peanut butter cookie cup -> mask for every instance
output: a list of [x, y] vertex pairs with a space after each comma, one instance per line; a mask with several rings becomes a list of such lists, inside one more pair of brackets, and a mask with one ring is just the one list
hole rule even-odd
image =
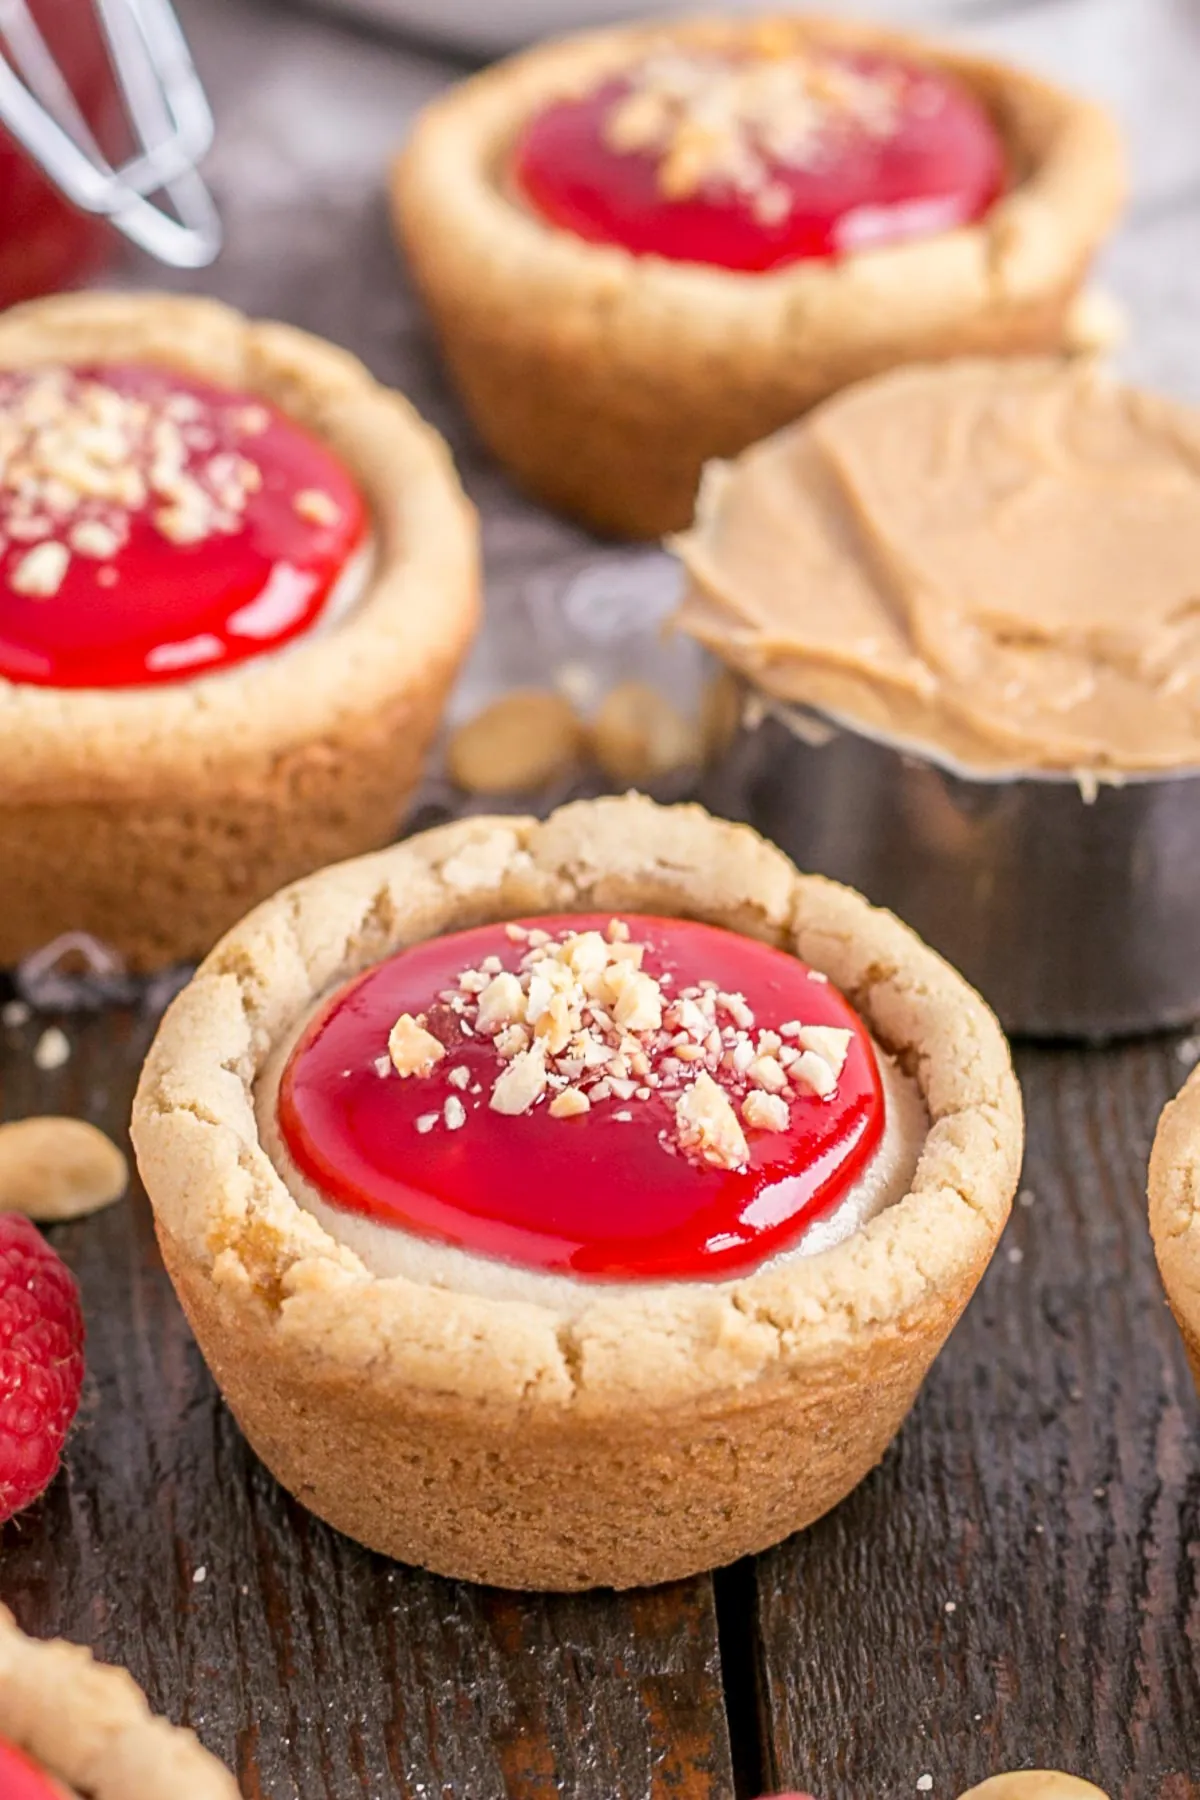
[[107, 943], [136, 971], [197, 957], [253, 902], [316, 865], [387, 842], [417, 778], [448, 687], [475, 627], [478, 576], [475, 524], [439, 437], [348, 354], [290, 327], [252, 322], [214, 301], [108, 293], [34, 303], [0, 319], [0, 689], [0, 964], [9, 964], [65, 931], [82, 930]]
[[573, 804], [546, 820], [472, 819], [309, 878], [259, 908], [218, 946], [167, 1015], [140, 1082], [132, 1130], [167, 1266], [208, 1361], [252, 1444], [285, 1486], [328, 1521], [376, 1549], [449, 1575], [525, 1588], [625, 1587], [674, 1579], [765, 1547], [827, 1512], [878, 1462], [988, 1263], [1007, 1218], [1022, 1150], [1021, 1106], [1004, 1039], [984, 1003], [904, 927], [844, 888], [804, 875], [750, 830], [631, 797]]
[[230, 1773], [201, 1746], [193, 1734], [152, 1715], [139, 1688], [124, 1670], [96, 1662], [85, 1648], [61, 1641], [41, 1641], [26, 1637], [0, 1607], [0, 1792], [6, 1800], [168, 1800], [238, 1800], [238, 1789]]
[[687, 523], [704, 461], [735, 454], [847, 384], [895, 365], [963, 354], [1061, 350], [1073, 339], [1075, 299], [1124, 193], [1122, 155], [1115, 127], [1100, 109], [1014, 67], [874, 26], [790, 16], [626, 27], [562, 40], [501, 63], [439, 97], [423, 113], [394, 173], [394, 209], [399, 236], [469, 410], [488, 446], [535, 496], [603, 531], [650, 537]]
[[1200, 1387], [1200, 1129], [1200, 1073], [1198, 1069], [1161, 1114], [1149, 1165], [1149, 1222], [1159, 1269], [1171, 1309], [1182, 1336], [1193, 1376]]

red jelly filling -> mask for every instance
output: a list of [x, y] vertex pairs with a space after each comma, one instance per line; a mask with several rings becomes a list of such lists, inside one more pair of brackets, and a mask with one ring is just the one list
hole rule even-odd
[[176, 681], [230, 667], [283, 645], [313, 625], [369, 529], [365, 505], [347, 471], [318, 439], [262, 400], [157, 367], [123, 366], [0, 372], [0, 678], [58, 688], [115, 688]]
[[[281, 1136], [300, 1171], [336, 1206], [388, 1225], [537, 1269], [613, 1278], [704, 1278], [745, 1270], [796, 1239], [803, 1227], [843, 1198], [880, 1142], [885, 1112], [877, 1060], [863, 1025], [837, 990], [789, 955], [727, 931], [674, 919], [629, 917], [625, 922], [662, 999], [662, 1026], [634, 1033], [645, 1061], [625, 1060], [617, 1086], [602, 1094], [610, 1065], [565, 1063], [577, 1091], [591, 1085], [593, 1100], [581, 1116], [554, 1116], [554, 1084], [519, 1114], [495, 1110], [498, 1076], [513, 1067], [471, 989], [500, 970], [518, 972], [530, 949], [501, 924], [422, 942], [377, 966], [339, 992], [308, 1026], [286, 1066], [278, 1095]], [[748, 1074], [728, 1066], [775, 1047], [776, 1061], [795, 1057], [810, 1027], [830, 1027], [844, 1059], [822, 1098], [794, 1073], [783, 1094], [783, 1129], [755, 1129], [744, 1123], [745, 1097], [766, 1068]], [[711, 1069], [744, 1130], [746, 1156], [735, 1167], [718, 1165], [680, 1139], [677, 1108], [682, 1094]], [[389, 1033], [406, 1013], [446, 1050], [429, 1072], [399, 1075], [388, 1057]], [[581, 917], [525, 921], [550, 933], [605, 931], [610, 919]], [[717, 1038], [688, 1006], [715, 1014]], [[586, 1039], [575, 1035], [561, 1058], [570, 1059]]]
[[5, 1800], [65, 1800], [65, 1790], [45, 1774], [23, 1753], [5, 1740], [0, 1739], [0, 1795]]
[[590, 241], [620, 246], [634, 253], [759, 273], [804, 259], [829, 258], [969, 224], [987, 212], [1005, 187], [1004, 148], [986, 107], [949, 73], [886, 56], [832, 52], [735, 58], [679, 51], [652, 58], [629, 75], [548, 107], [529, 122], [516, 144], [512, 172], [521, 195], [546, 221]]

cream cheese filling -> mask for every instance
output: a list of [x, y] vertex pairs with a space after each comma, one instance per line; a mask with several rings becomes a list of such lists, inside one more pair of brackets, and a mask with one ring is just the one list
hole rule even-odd
[[[288, 1152], [278, 1120], [279, 1086], [291, 1052], [308, 1023], [324, 1003], [324, 998], [313, 1003], [289, 1034], [274, 1047], [255, 1086], [255, 1105], [260, 1141], [295, 1202], [379, 1278], [403, 1277], [417, 1284], [490, 1299], [538, 1304], [566, 1318], [577, 1316], [598, 1297], [652, 1298], [675, 1291], [682, 1282], [620, 1282], [551, 1273], [492, 1258], [376, 1221], [336, 1205], [301, 1173]], [[748, 1274], [781, 1268], [800, 1258], [816, 1255], [841, 1243], [909, 1192], [930, 1124], [916, 1082], [875, 1045], [885, 1096], [885, 1134], [867, 1167], [835, 1207], [809, 1225], [792, 1245], [736, 1278], [708, 1283], [716, 1293], [733, 1287]]]
[[[261, 653], [231, 667], [215, 669], [209, 677], [201, 667], [196, 672], [196, 679], [222, 679], [237, 675], [247, 667], [271, 658], [283, 657], [328, 634], [347, 620], [362, 603], [370, 586], [376, 568], [377, 546], [374, 534], [369, 532], [362, 544], [349, 556], [316, 615], [305, 629], [282, 645], [265, 647]], [[268, 587], [229, 622], [239, 637], [250, 639], [257, 635], [267, 637], [286, 627], [286, 617], [280, 617], [268, 582]], [[286, 598], [280, 600], [280, 609], [287, 604]]]
[[362, 544], [350, 555], [330, 590], [321, 609], [305, 632], [294, 641], [297, 645], [323, 635], [346, 620], [358, 607], [363, 599], [375, 572], [377, 549], [374, 533], [369, 531]]

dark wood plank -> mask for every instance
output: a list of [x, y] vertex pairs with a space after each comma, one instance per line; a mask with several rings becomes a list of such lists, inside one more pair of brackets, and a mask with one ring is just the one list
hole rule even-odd
[[[36, 1634], [63, 1633], [130, 1667], [162, 1710], [194, 1727], [241, 1775], [247, 1795], [314, 1800], [549, 1799], [565, 1792], [575, 1800], [703, 1800], [732, 1792], [712, 1585], [704, 1579], [646, 1595], [535, 1599], [460, 1586], [385, 1562], [322, 1526], [286, 1497], [248, 1451], [213, 1387], [160, 1266], [145, 1198], [138, 1190], [113, 1210], [54, 1232], [54, 1241], [82, 1281], [89, 1330], [88, 1381], [81, 1421], [70, 1442], [66, 1468], [40, 1505], [0, 1534], [0, 1596]], [[122, 1140], [136, 1071], [154, 1020], [128, 1009], [64, 1021], [75, 1050], [69, 1064], [51, 1075], [36, 1070], [30, 1053], [45, 1020], [0, 1032], [0, 1118], [54, 1110], [88, 1117]]]
[[1100, 1052], [1026, 1051], [1019, 1060], [1030, 1120], [1025, 1194], [986, 1280], [883, 1468], [825, 1523], [759, 1561], [757, 1574], [762, 1706], [771, 1775], [833, 1800], [915, 1794], [920, 1776], [931, 1775], [933, 1796], [951, 1796], [997, 1769], [1035, 1765], [1066, 1768], [1097, 1781], [1117, 1800], [1187, 1800], [1200, 1794], [1200, 1634], [1196, 1550], [1200, 1535], [1200, 1450], [1196, 1401], [1158, 1280], [1145, 1220], [1144, 1171], [1157, 1112], [1187, 1071], [1167, 1041]]

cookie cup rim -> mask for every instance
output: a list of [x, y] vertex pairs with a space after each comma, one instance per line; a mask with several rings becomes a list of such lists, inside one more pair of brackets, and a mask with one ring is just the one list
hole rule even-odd
[[6, 1608], [0, 1606], [0, 1733], [55, 1778], [97, 1800], [207, 1800], [238, 1800], [239, 1790], [230, 1772], [200, 1744], [194, 1733], [152, 1713], [141, 1689], [125, 1669], [97, 1661], [87, 1648], [61, 1639], [41, 1640], [23, 1634]]
[[1148, 1172], [1148, 1219], [1155, 1255], [1167, 1297], [1200, 1379], [1200, 1066], [1196, 1067], [1177, 1095], [1166, 1104], [1160, 1116], [1153, 1141]]
[[[1127, 179], [1121, 133], [1104, 108], [1018, 66], [920, 34], [826, 16], [766, 14], [736, 19], [697, 17], [613, 27], [566, 36], [510, 57], [452, 87], [426, 105], [392, 167], [392, 198], [397, 227], [421, 266], [425, 228], [438, 224], [436, 256], [440, 292], [450, 270], [486, 272], [487, 312], [540, 330], [550, 315], [558, 338], [569, 339], [573, 323], [590, 337], [593, 319], [615, 364], [658, 356], [672, 369], [684, 354], [726, 356], [733, 332], [744, 356], [781, 353], [801, 335], [806, 359], [868, 351], [879, 342], [882, 320], [888, 340], [920, 330], [952, 332], [965, 316], [1071, 290], [1126, 197]], [[503, 157], [526, 118], [553, 99], [591, 85], [661, 43], [720, 49], [763, 27], [838, 48], [878, 50], [925, 62], [960, 79], [985, 101], [1020, 168], [1017, 182], [976, 223], [834, 260], [804, 260], [754, 274], [636, 254], [618, 246], [593, 243], [542, 220], [510, 194], [502, 174]]]
[[[571, 1407], [580, 1415], [695, 1404], [752, 1386], [825, 1375], [850, 1353], [888, 1345], [963, 1307], [997, 1244], [1010, 1210], [1022, 1153], [1022, 1105], [1006, 1042], [993, 1014], [960, 977], [893, 917], [826, 879], [804, 875], [749, 828], [717, 821], [695, 806], [664, 808], [635, 795], [567, 805], [545, 820], [476, 817], [317, 873], [257, 908], [216, 947], [166, 1014], [144, 1068], [133, 1111], [134, 1148], [160, 1231], [233, 1319], [244, 1306], [321, 1382], [359, 1378], [407, 1402], [423, 1396], [543, 1416]], [[486, 1298], [373, 1275], [299, 1206], [259, 1142], [253, 1088], [270, 1052], [318, 997], [405, 944], [482, 922], [538, 913], [613, 909], [700, 918], [792, 949], [845, 991], [877, 1038], [917, 1080], [932, 1121], [910, 1193], [836, 1248], [720, 1285], [680, 1282], [639, 1296], [603, 1294], [571, 1320], [541, 1303]]]
[[0, 369], [127, 361], [166, 367], [269, 400], [330, 447], [360, 484], [372, 518], [375, 554], [365, 590], [351, 613], [331, 628], [224, 670], [170, 683], [108, 689], [62, 689], [0, 680], [0, 747], [7, 805], [158, 797], [174, 773], [222, 782], [246, 768], [266, 766], [361, 715], [387, 711], [403, 693], [420, 691], [461, 654], [474, 630], [479, 610], [478, 527], [445, 443], [401, 395], [385, 387], [352, 354], [293, 326], [251, 319], [223, 302], [166, 293], [88, 293], [27, 303], [0, 319]]

